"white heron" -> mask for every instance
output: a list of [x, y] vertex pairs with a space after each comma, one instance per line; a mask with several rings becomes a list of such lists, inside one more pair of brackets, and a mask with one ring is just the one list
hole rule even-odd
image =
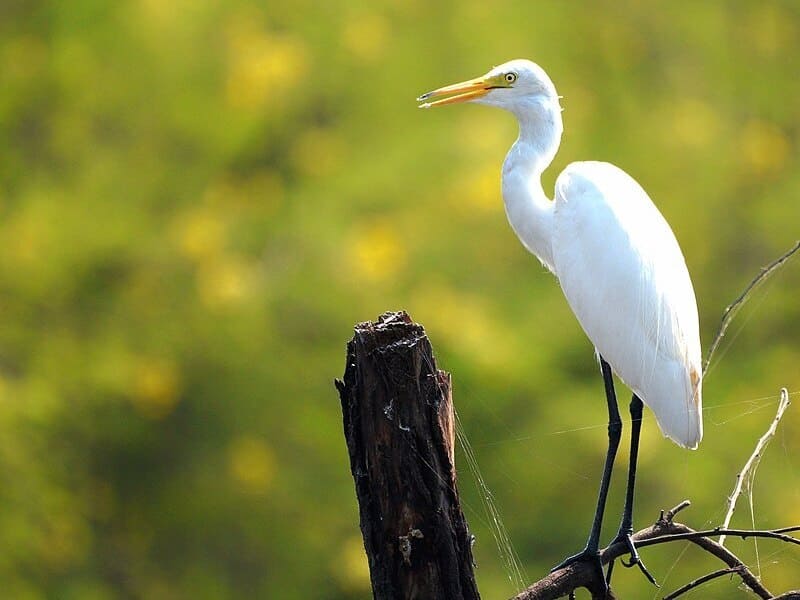
[[[625, 543], [632, 557], [627, 566], [637, 564], [650, 581], [655, 582], [643, 565], [631, 539], [634, 486], [643, 402], [652, 410], [663, 434], [685, 448], [696, 449], [702, 437], [701, 356], [696, 299], [685, 261], [672, 230], [641, 186], [624, 171], [607, 162], [577, 162], [569, 164], [556, 180], [554, 201], [544, 193], [540, 176], [556, 155], [563, 129], [559, 97], [550, 78], [539, 65], [520, 58], [497, 66], [481, 77], [431, 91], [418, 98], [421, 109], [462, 102], [475, 102], [508, 110], [519, 120], [519, 136], [504, 160], [502, 171], [502, 192], [508, 221], [524, 246], [556, 276], [569, 305], [597, 351], [604, 381], [609, 415], [609, 443], [594, 519], [585, 549], [561, 563], [558, 568], [579, 560], [590, 561], [603, 577], [599, 554], [599, 539], [609, 482], [622, 428], [614, 390], [612, 370], [633, 392], [630, 408], [632, 423], [631, 448], [626, 498], [620, 528], [613, 541]], [[612, 563], [604, 580], [610, 581]]]

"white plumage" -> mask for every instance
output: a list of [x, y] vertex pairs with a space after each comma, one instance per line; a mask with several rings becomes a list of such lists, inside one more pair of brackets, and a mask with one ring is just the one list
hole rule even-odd
[[702, 437], [701, 362], [696, 299], [683, 256], [671, 228], [639, 184], [621, 169], [604, 162], [572, 162], [557, 178], [554, 201], [547, 198], [541, 187], [541, 174], [555, 156], [563, 130], [559, 97], [549, 77], [538, 65], [526, 60], [514, 60], [492, 69], [485, 76], [422, 95], [423, 107], [467, 101], [497, 106], [513, 113], [519, 121], [520, 134], [504, 161], [502, 178], [503, 196], [509, 222], [525, 247], [556, 275], [569, 304], [592, 343], [622, 381], [652, 409], [663, 433], [681, 446], [696, 448]]
[[557, 180], [554, 206], [552, 247], [555, 271], [568, 302], [589, 338], [618, 375], [653, 411], [663, 433], [682, 446], [696, 448], [702, 436], [701, 399], [701, 362], [697, 311], [693, 288], [678, 244], [669, 226], [639, 184], [619, 168], [607, 163], [585, 162], [570, 164]]

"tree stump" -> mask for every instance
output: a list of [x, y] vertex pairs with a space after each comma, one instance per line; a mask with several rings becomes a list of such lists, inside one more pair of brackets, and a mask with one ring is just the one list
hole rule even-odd
[[437, 369], [430, 343], [422, 326], [415, 324], [405, 312], [386, 312], [375, 321], [358, 324], [347, 348], [347, 361], [343, 380], [336, 381], [342, 405], [344, 428], [359, 507], [360, 523], [369, 564], [373, 595], [376, 600], [403, 599], [479, 599], [473, 571], [472, 540], [458, 497], [454, 456], [454, 422], [450, 374]]

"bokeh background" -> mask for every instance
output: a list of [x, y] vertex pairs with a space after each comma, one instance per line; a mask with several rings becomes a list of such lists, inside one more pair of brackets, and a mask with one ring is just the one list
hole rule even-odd
[[[500, 163], [516, 132], [512, 116], [477, 105], [419, 112], [413, 98], [428, 89], [474, 76], [510, 58], [530, 57], [546, 68], [563, 97], [566, 134], [545, 186], [569, 161], [589, 158], [615, 161], [639, 179], [671, 222], [693, 275], [706, 347], [725, 307], [760, 269], [800, 237], [800, 5], [795, 2], [508, 2], [172, 0], [3, 0], [0, 7], [0, 575], [4, 598], [75, 599], [369, 598], [370, 590], [333, 379], [341, 374], [353, 324], [402, 307], [427, 327], [441, 366], [454, 374], [456, 408], [529, 581], [537, 577], [586, 540], [605, 443], [605, 407], [593, 353], [550, 275], [518, 244], [505, 220], [499, 193]], [[706, 438], [699, 452], [685, 452], [663, 440], [649, 414], [644, 424], [636, 522], [643, 527], [685, 497], [695, 502], [683, 519], [696, 527], [718, 524], [736, 474], [773, 416], [780, 386], [800, 394], [800, 261], [795, 260], [757, 291], [730, 330], [705, 383]], [[800, 414], [791, 407], [762, 463], [735, 525], [771, 527], [800, 523]], [[480, 589], [486, 598], [505, 598], [515, 591], [492, 536], [474, 477], [459, 450], [460, 484], [476, 545]], [[775, 593], [800, 587], [800, 552], [779, 543], [729, 540]], [[648, 566], [667, 591], [720, 566], [691, 548], [677, 544], [645, 552]], [[659, 596], [637, 573], [620, 570], [614, 584], [626, 598]], [[610, 502], [607, 535], [617, 526], [627, 453], [624, 440]], [[696, 598], [746, 597], [724, 578], [695, 593]]]

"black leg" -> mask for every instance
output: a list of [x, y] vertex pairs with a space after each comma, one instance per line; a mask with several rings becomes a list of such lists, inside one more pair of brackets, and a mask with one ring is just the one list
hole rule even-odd
[[554, 571], [581, 560], [593, 562], [600, 573], [600, 580], [604, 580], [599, 554], [599, 541], [608, 490], [614, 461], [620, 441], [622, 428], [622, 423], [617, 405], [611, 368], [601, 355], [600, 359], [601, 369], [604, 381], [609, 418], [608, 429], [608, 447], [594, 518], [586, 546], [582, 552], [568, 558], [553, 569]]
[[593, 523], [587, 543], [587, 549], [595, 553], [599, 550], [599, 539], [613, 465], [620, 441], [622, 429], [622, 423], [618, 409], [611, 370], [607, 362], [601, 357], [601, 368], [604, 380], [609, 417], [608, 430], [608, 447]]
[[[643, 401], [634, 393], [630, 405], [632, 427], [630, 457], [625, 503], [620, 527], [617, 534], [611, 543], [623, 542], [627, 545], [631, 558], [629, 562], [622, 561], [624, 566], [629, 567], [637, 565], [650, 582], [658, 586], [655, 580], [645, 567], [639, 556], [631, 537], [633, 533], [632, 520], [636, 470], [638, 458], [638, 450], [643, 408]], [[613, 560], [609, 565], [606, 577], [607, 582], [610, 582], [614, 564]]]

